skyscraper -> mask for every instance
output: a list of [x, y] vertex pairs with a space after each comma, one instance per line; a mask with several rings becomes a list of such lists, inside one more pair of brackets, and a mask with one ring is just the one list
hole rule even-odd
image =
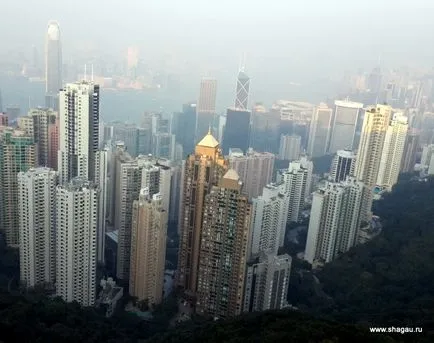
[[56, 267], [56, 295], [61, 297], [66, 302], [76, 301], [83, 306], [93, 306], [96, 299], [97, 236], [98, 224], [98, 202], [99, 196], [98, 187], [83, 178], [74, 178], [68, 183], [57, 187]]
[[347, 149], [354, 150], [358, 149], [354, 145], [354, 141], [357, 123], [363, 104], [346, 100], [342, 101], [335, 101], [335, 110], [331, 133], [331, 137], [329, 147], [329, 153], [335, 153], [339, 150], [343, 150]]
[[58, 167], [58, 161], [59, 139], [59, 117], [57, 114], [54, 123], [49, 124], [48, 129], [48, 164], [46, 165], [52, 169], [57, 171]]
[[244, 71], [245, 70], [240, 70], [237, 79], [236, 93], [235, 106], [236, 109], [245, 110], [249, 109], [248, 108], [248, 103], [250, 84], [250, 79]]
[[47, 104], [45, 104], [52, 108], [57, 109], [57, 96], [59, 91], [62, 87], [62, 50], [59, 24], [52, 20], [48, 25], [45, 49], [45, 73]]
[[252, 124], [251, 133], [250, 146], [257, 151], [264, 152], [277, 153], [279, 148], [280, 132], [280, 113], [277, 111], [267, 111], [265, 107], [257, 104], [253, 107], [252, 114]]
[[198, 101], [197, 106], [197, 117], [196, 128], [195, 141], [198, 142], [201, 138], [205, 136], [210, 127], [212, 127], [216, 110], [217, 80], [212, 78], [203, 78], [201, 82], [200, 88], [200, 92]]
[[349, 178], [341, 183], [333, 183], [327, 182], [325, 186], [314, 193], [308, 231], [306, 247], [304, 259], [312, 264], [322, 264], [330, 262], [342, 253], [346, 252], [358, 242], [358, 233], [361, 221], [361, 216], [363, 197], [365, 190], [363, 183], [358, 181], [354, 178]]
[[95, 177], [95, 184], [98, 188], [99, 192], [98, 207], [99, 205], [98, 214], [97, 244], [97, 254], [98, 262], [104, 263], [105, 239], [106, 227], [107, 213], [108, 179], [108, 169], [109, 153], [108, 149], [104, 149], [96, 152]]
[[381, 156], [379, 170], [376, 184], [390, 191], [395, 184], [397, 183], [403, 156], [408, 127], [408, 118], [401, 113], [395, 113], [392, 118], [387, 130]]
[[161, 304], [163, 297], [164, 276], [165, 264], [166, 241], [168, 218], [168, 213], [163, 209], [160, 194], [154, 194], [151, 198], [148, 188], [144, 188], [140, 192], [139, 200], [134, 201], [133, 205], [131, 243], [131, 252], [130, 281], [129, 286], [130, 290], [129, 294], [138, 298], [138, 300], [147, 300], [150, 306]]
[[417, 152], [419, 148], [420, 142], [420, 134], [417, 129], [412, 129], [407, 132], [406, 142], [405, 143], [403, 157], [401, 165], [401, 172], [406, 173], [413, 172], [416, 162]]
[[132, 218], [133, 202], [139, 198], [140, 190], [146, 187], [148, 189], [150, 196], [159, 193], [161, 194], [162, 207], [168, 214], [170, 201], [170, 191], [171, 173], [170, 168], [159, 164], [157, 160], [151, 157], [143, 156], [133, 159], [127, 154], [119, 156], [117, 163], [116, 170], [116, 182], [114, 200], [115, 198], [115, 226], [119, 231], [119, 237], [117, 263], [117, 278], [125, 281], [129, 280], [130, 275], [131, 237]]
[[286, 254], [282, 255], [269, 254], [261, 253], [261, 256], [255, 261], [249, 264], [247, 268], [246, 276], [243, 312], [255, 312], [276, 309], [283, 309], [287, 304], [287, 300], [292, 260], [291, 256]]
[[296, 160], [300, 157], [301, 145], [301, 136], [297, 135], [281, 135], [280, 142], [279, 153], [278, 157], [282, 160]]
[[54, 286], [55, 281], [56, 263], [56, 196], [57, 176], [56, 172], [48, 168], [33, 168], [25, 172], [18, 173], [19, 208], [18, 213], [19, 223], [20, 281], [24, 283], [27, 287], [34, 287], [37, 285], [49, 285]]
[[238, 153], [234, 152], [229, 155], [229, 162], [230, 168], [234, 169], [238, 174], [243, 183], [243, 192], [247, 195], [250, 200], [261, 195], [264, 187], [272, 181], [273, 173], [274, 169], [275, 155], [271, 153], [262, 153], [249, 149], [246, 154]]
[[365, 183], [370, 188], [374, 187], [377, 181], [381, 158], [386, 135], [392, 114], [392, 107], [385, 105], [377, 105], [376, 107], [366, 110], [364, 119], [362, 135], [356, 161], [355, 175], [357, 179]]
[[364, 118], [362, 133], [356, 160], [355, 175], [356, 179], [363, 182], [370, 191], [365, 192], [366, 199], [363, 202], [363, 208], [362, 216], [363, 220], [369, 220], [373, 197], [372, 191], [376, 185], [379, 171], [381, 158], [386, 135], [392, 114], [392, 107], [385, 105], [377, 105], [376, 107], [366, 110]]
[[60, 91], [59, 96], [59, 137], [58, 170], [61, 184], [68, 182], [75, 177], [82, 177], [91, 181], [95, 180], [95, 160], [99, 145], [99, 86], [91, 82], [83, 81], [81, 82], [67, 84], [65, 88]]
[[327, 149], [329, 144], [331, 129], [332, 118], [333, 110], [326, 105], [322, 103], [318, 107], [314, 109], [312, 120], [311, 120], [309, 137], [307, 153], [312, 157], [319, 157], [323, 156], [327, 154]]
[[347, 176], [354, 176], [356, 156], [352, 151], [348, 150], [338, 150], [332, 161], [330, 173], [330, 181], [338, 183], [346, 180]]
[[242, 181], [234, 170], [229, 169], [220, 181], [218, 186], [213, 186], [210, 192], [205, 197], [199, 256], [196, 309], [198, 314], [222, 319], [238, 315], [242, 312], [245, 272], [250, 222], [250, 206], [247, 198], [241, 194]]
[[37, 166], [37, 147], [32, 136], [23, 131], [5, 127], [0, 133], [0, 227], [4, 234], [8, 245], [17, 247], [19, 243], [18, 191], [18, 185], [17, 174], [28, 170]]
[[226, 122], [223, 134], [223, 153], [228, 155], [229, 149], [236, 148], [240, 149], [245, 153], [249, 147], [250, 124], [251, 112], [246, 110], [228, 109], [227, 111]]
[[304, 157], [299, 160], [290, 163], [288, 169], [279, 171], [277, 177], [277, 181], [284, 184], [285, 191], [289, 196], [287, 222], [297, 222], [301, 220], [302, 211], [304, 207], [306, 198], [310, 193], [312, 179], [313, 163]]
[[261, 252], [270, 253], [277, 255], [279, 247], [283, 246], [286, 227], [289, 202], [289, 194], [285, 192], [285, 188], [281, 185], [269, 184], [263, 188], [262, 195], [252, 199], [251, 239], [249, 249], [249, 260], [259, 257]]
[[196, 107], [197, 107], [195, 103], [190, 103], [188, 104], [184, 104], [182, 112], [176, 114], [176, 123], [175, 130], [176, 140], [182, 145], [184, 157], [194, 152], [195, 137], [196, 119]]
[[221, 153], [219, 142], [209, 133], [196, 145], [195, 154], [189, 155], [185, 163], [183, 174], [182, 196], [180, 208], [179, 228], [180, 236], [179, 256], [177, 282], [179, 286], [189, 293], [195, 294], [197, 290], [198, 273], [199, 265], [199, 254], [201, 245], [202, 221], [205, 202], [205, 195], [211, 191], [212, 186], [218, 185], [220, 180], [226, 172], [228, 168], [228, 162]]
[[49, 160], [49, 151], [50, 139], [49, 130], [50, 126], [55, 124], [56, 122], [57, 113], [50, 109], [39, 108], [35, 109], [30, 109], [27, 117], [23, 117], [19, 118], [20, 120], [29, 118], [29, 123], [31, 126], [32, 133], [27, 130], [28, 133], [33, 135], [35, 143], [37, 143], [38, 147], [38, 166], [48, 166], [50, 161]]

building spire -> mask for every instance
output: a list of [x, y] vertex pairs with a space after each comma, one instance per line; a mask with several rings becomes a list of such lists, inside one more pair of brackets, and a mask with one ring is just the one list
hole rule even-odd
[[210, 135], [212, 134], [211, 129], [211, 125], [209, 125], [208, 132], [207, 134]]

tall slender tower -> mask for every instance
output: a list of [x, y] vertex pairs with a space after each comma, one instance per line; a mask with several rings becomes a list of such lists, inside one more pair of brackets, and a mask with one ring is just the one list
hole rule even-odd
[[49, 284], [53, 287], [55, 282], [56, 260], [55, 232], [56, 224], [55, 220], [56, 216], [56, 196], [57, 176], [56, 172], [48, 168], [38, 168], [18, 173], [19, 207], [18, 213], [19, 221], [20, 249], [20, 281], [25, 283], [26, 287], [33, 287], [37, 285]]
[[211, 191], [205, 198], [199, 257], [197, 300], [196, 309], [199, 314], [222, 319], [235, 316], [241, 313], [243, 304], [244, 284], [250, 222], [250, 213], [251, 209], [247, 198], [241, 194], [242, 183], [238, 175], [234, 170], [230, 168], [220, 181], [218, 186], [212, 187]]
[[397, 183], [403, 156], [408, 127], [408, 118], [401, 113], [395, 113], [387, 129], [385, 140], [381, 157], [379, 170], [377, 180], [377, 185], [381, 186], [390, 191], [395, 184]]
[[57, 187], [56, 263], [56, 294], [67, 302], [77, 301], [83, 306], [93, 306], [96, 299], [97, 236], [98, 220], [98, 206], [99, 192], [97, 186], [82, 178], [75, 178], [68, 183]]
[[237, 109], [243, 110], [247, 110], [248, 108], [248, 103], [250, 84], [250, 79], [246, 73], [245, 74], [244, 68], [241, 68], [238, 75], [237, 80], [236, 92], [235, 107]]
[[37, 166], [37, 146], [34, 142], [34, 138], [28, 135], [25, 131], [9, 128], [5, 128], [0, 134], [0, 229], [4, 232], [7, 245], [17, 247], [19, 243], [19, 228], [18, 205], [18, 185], [17, 174], [28, 170]]
[[209, 128], [213, 126], [214, 117], [216, 113], [216, 106], [217, 84], [217, 80], [212, 78], [203, 78], [201, 82], [200, 89], [199, 99], [197, 105], [197, 118], [196, 127], [195, 142], [198, 142], [201, 138], [205, 136]]
[[95, 182], [95, 160], [99, 145], [99, 86], [91, 82], [83, 81], [81, 82], [67, 84], [65, 88], [60, 91], [59, 98], [60, 107], [59, 118], [59, 137], [58, 168], [60, 180], [60, 184], [69, 182], [73, 177], [81, 177]]
[[139, 200], [134, 201], [133, 206], [131, 244], [130, 286], [130, 295], [137, 297], [140, 300], [148, 300], [150, 306], [161, 304], [163, 297], [164, 277], [167, 227], [168, 221], [168, 214], [162, 207], [161, 195], [158, 193], [150, 196], [148, 188], [143, 188], [140, 193]]
[[61, 41], [60, 28], [58, 23], [52, 20], [48, 25], [45, 50], [45, 72], [47, 104], [52, 106], [46, 106], [57, 109], [56, 103], [58, 93], [62, 86], [62, 54]]
[[179, 223], [180, 239], [177, 284], [187, 292], [193, 295], [197, 293], [197, 287], [199, 264], [199, 255], [201, 244], [201, 239], [203, 220], [203, 214], [205, 203], [205, 196], [211, 191], [212, 187], [218, 185], [220, 180], [228, 169], [228, 161], [223, 158], [219, 143], [209, 132], [197, 145], [195, 149], [195, 154], [190, 155], [186, 161], [183, 175], [182, 198]]
[[357, 180], [362, 181], [369, 190], [368, 192], [365, 192], [366, 198], [363, 203], [364, 210], [361, 217], [366, 221], [370, 219], [370, 214], [373, 198], [373, 190], [376, 185], [379, 172], [382, 153], [386, 135], [392, 114], [392, 107], [385, 105], [377, 105], [377, 106], [366, 110], [365, 113], [360, 143], [356, 159], [355, 176]]

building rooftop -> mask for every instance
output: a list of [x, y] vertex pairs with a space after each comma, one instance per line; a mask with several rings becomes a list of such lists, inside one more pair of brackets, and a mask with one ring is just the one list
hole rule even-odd
[[224, 179], [228, 179], [237, 181], [239, 180], [239, 176], [237, 172], [233, 169], [229, 169], [223, 177]]
[[210, 131], [207, 134], [207, 135], [196, 145], [205, 147], [216, 148], [218, 145], [219, 147], [219, 142], [214, 138]]

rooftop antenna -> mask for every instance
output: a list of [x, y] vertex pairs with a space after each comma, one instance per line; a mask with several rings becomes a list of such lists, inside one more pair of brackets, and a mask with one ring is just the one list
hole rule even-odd
[[87, 64], [85, 64], [84, 67], [84, 81], [87, 81]]
[[245, 71], [246, 57], [246, 52], [244, 52], [243, 55], [242, 63], [241, 65], [241, 69], [239, 69], [243, 72]]

